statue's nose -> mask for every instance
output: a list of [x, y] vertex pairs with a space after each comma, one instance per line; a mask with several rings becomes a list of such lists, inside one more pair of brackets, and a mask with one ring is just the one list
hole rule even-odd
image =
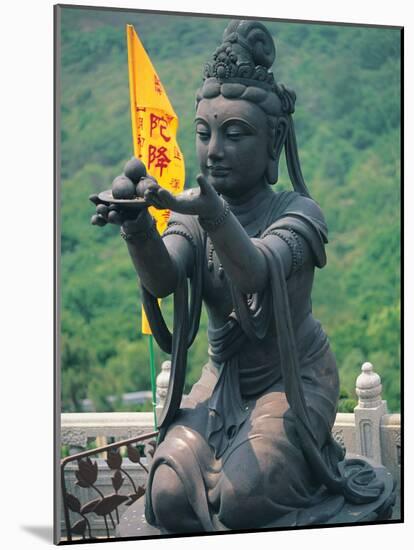
[[209, 143], [208, 154], [208, 158], [214, 161], [215, 160], [219, 160], [223, 158], [224, 154], [222, 141], [218, 135], [212, 135]]

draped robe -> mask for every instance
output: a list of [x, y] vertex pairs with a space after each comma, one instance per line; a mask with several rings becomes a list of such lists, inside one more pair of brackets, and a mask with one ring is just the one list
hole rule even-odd
[[[255, 244], [265, 257], [269, 274], [269, 283], [263, 291], [246, 297], [225, 278], [221, 288], [214, 286], [217, 300], [231, 293], [233, 310], [221, 327], [208, 327], [209, 357], [201, 376], [162, 435], [152, 463], [146, 495], [146, 516], [149, 523], [157, 525], [153, 498], [157, 467], [167, 464], [178, 477], [192, 511], [204, 531], [265, 527], [293, 512], [298, 514], [325, 501], [331, 493], [339, 495], [331, 507], [322, 509], [319, 520], [324, 520], [336, 512], [346, 497], [358, 502], [373, 500], [382, 490], [370, 473], [363, 488], [354, 467], [353, 475], [342, 476], [337, 466], [344, 459], [344, 450], [332, 440], [331, 431], [335, 418], [339, 388], [337, 368], [327, 337], [320, 324], [312, 315], [311, 294], [315, 266], [321, 268], [326, 264], [327, 229], [321, 210], [313, 201], [294, 192], [280, 192], [254, 213], [241, 210], [234, 212]], [[179, 234], [190, 242], [194, 250], [193, 280], [199, 286], [199, 297], [212, 291], [211, 279], [214, 275], [207, 268], [206, 236], [196, 217], [174, 214], [164, 235]], [[287, 276], [278, 250], [278, 240], [273, 237], [286, 229], [303, 239], [310, 252], [306, 260]], [[150, 320], [155, 324], [151, 309], [154, 300], [144, 289], [145, 301]], [[174, 495], [168, 495], [172, 514], [174, 514]], [[191, 311], [193, 317], [200, 314], [197, 304]], [[194, 328], [199, 322], [193, 318], [188, 323]]]

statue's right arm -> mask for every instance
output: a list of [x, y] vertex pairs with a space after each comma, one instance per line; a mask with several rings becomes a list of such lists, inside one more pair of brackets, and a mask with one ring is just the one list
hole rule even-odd
[[152, 295], [158, 298], [164, 297], [174, 292], [178, 282], [178, 273], [184, 271], [189, 278], [192, 273], [194, 254], [191, 244], [183, 236], [175, 234], [168, 235], [163, 239], [156, 230], [154, 220], [146, 209], [135, 222], [126, 222], [122, 225], [121, 234], [126, 242], [131, 259], [142, 284]]

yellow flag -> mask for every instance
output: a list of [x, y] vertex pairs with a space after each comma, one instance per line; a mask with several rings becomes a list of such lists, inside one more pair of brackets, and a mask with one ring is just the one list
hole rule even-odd
[[[184, 187], [185, 175], [184, 159], [176, 139], [176, 134], [178, 127], [178, 119], [158, 75], [139, 38], [133, 26], [127, 25], [127, 39], [131, 116], [134, 151], [134, 155], [142, 160], [146, 166], [147, 172], [157, 180], [158, 184], [175, 194], [181, 193]], [[149, 211], [156, 221], [158, 231], [161, 235], [166, 228], [170, 213], [169, 210], [158, 210], [151, 207]], [[143, 309], [142, 312], [142, 333], [151, 335], [151, 331]]]

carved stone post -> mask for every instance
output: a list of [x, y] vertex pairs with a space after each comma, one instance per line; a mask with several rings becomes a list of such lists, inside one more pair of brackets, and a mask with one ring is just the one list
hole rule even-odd
[[161, 371], [156, 379], [156, 410], [157, 418], [159, 418], [164, 406], [167, 393], [170, 376], [171, 362], [167, 360], [162, 363], [161, 367]]
[[355, 419], [356, 450], [358, 454], [365, 456], [380, 464], [382, 463], [380, 432], [381, 420], [383, 415], [387, 413], [387, 406], [386, 401], [382, 400], [381, 395], [382, 388], [380, 376], [374, 372], [374, 368], [371, 363], [367, 362], [362, 365], [361, 369], [362, 373], [358, 377], [356, 383], [356, 392], [359, 399], [358, 404], [354, 409]]

